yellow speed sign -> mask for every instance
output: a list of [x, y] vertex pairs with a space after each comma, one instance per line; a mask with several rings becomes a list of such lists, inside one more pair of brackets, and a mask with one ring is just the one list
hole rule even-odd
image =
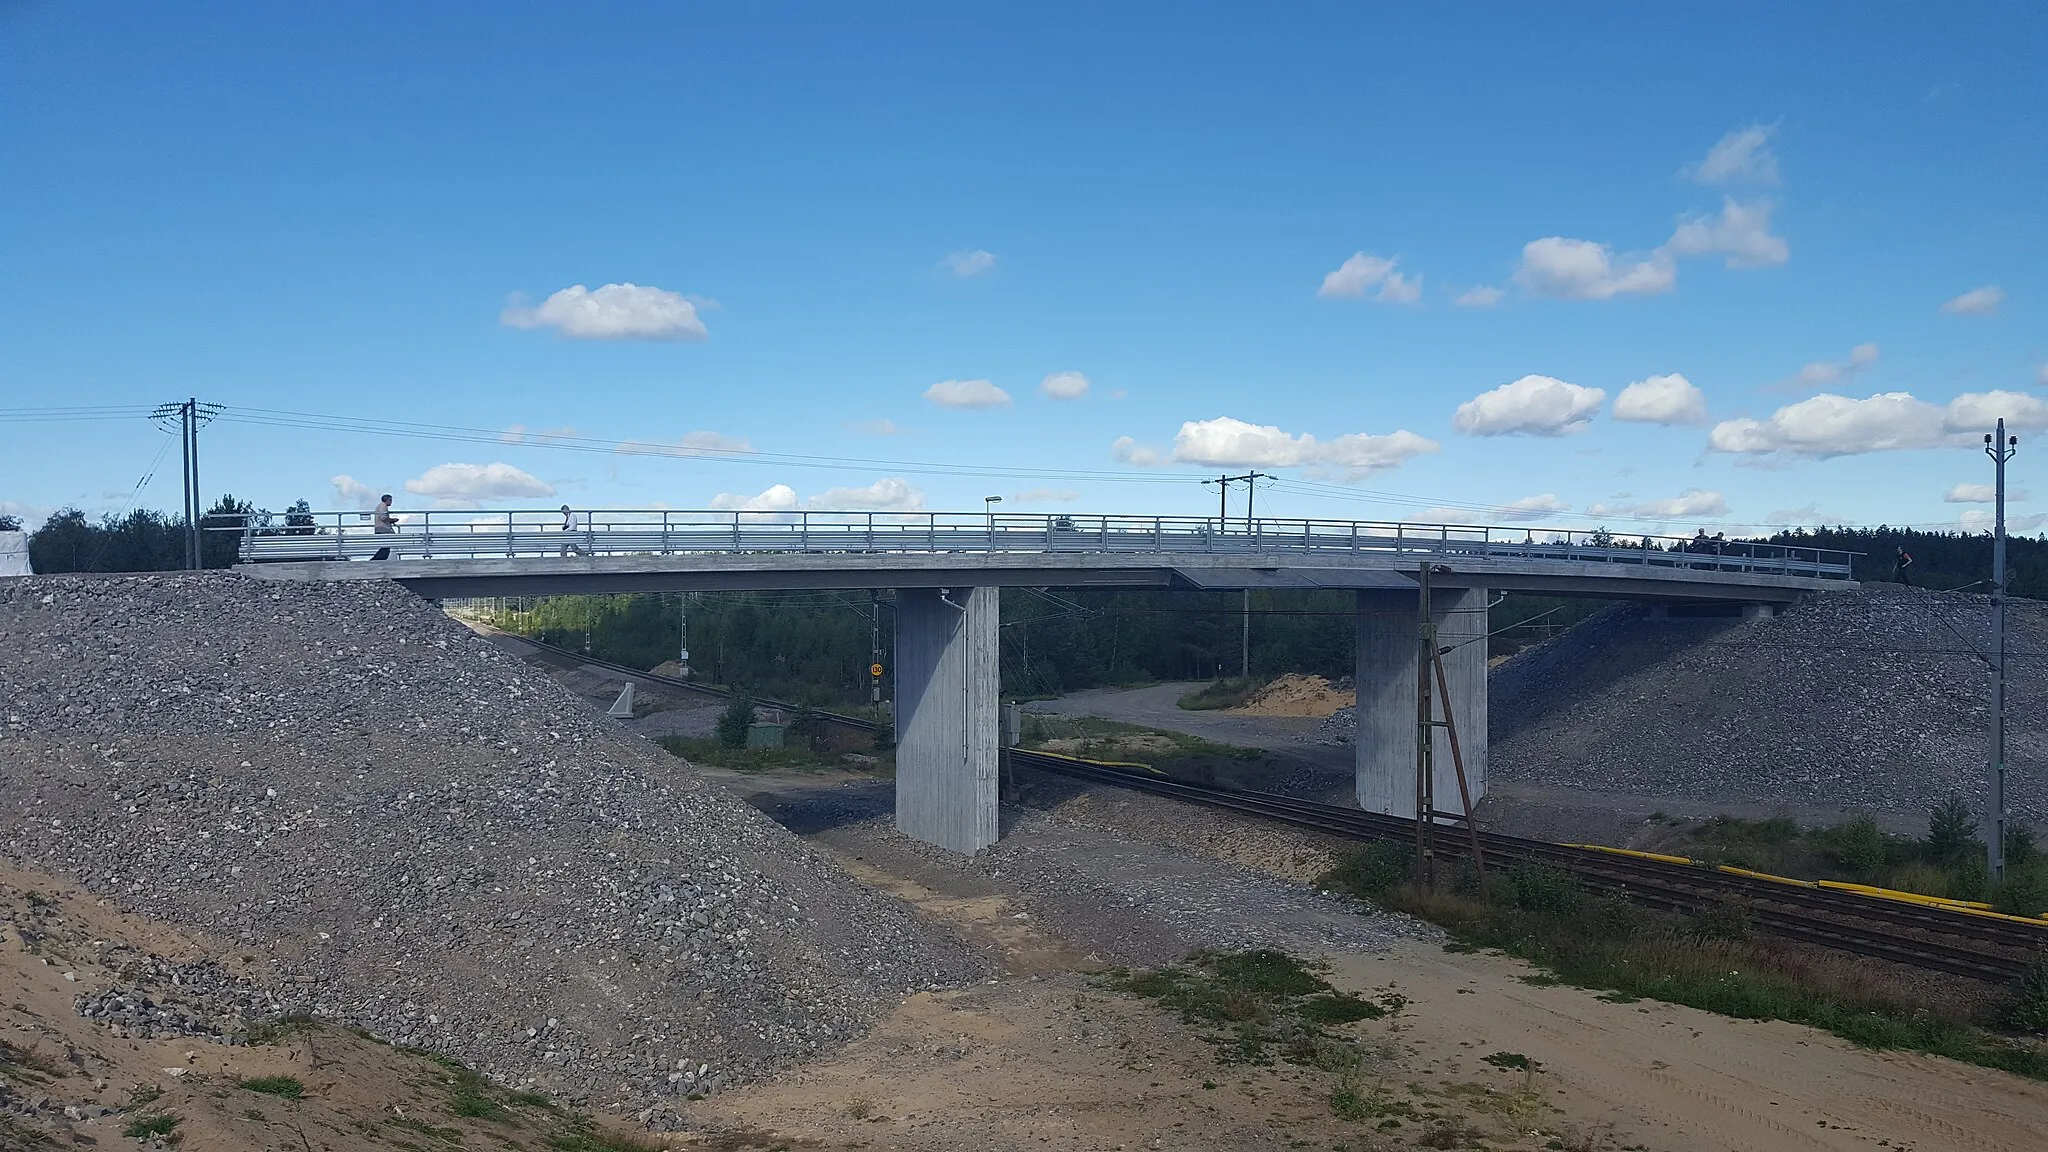
[[883, 675], [884, 669], [882, 664], [878, 663], [872, 663], [869, 670], [872, 677], [879, 677]]

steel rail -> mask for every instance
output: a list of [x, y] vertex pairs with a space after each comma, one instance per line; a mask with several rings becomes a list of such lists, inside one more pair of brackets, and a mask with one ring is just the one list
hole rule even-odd
[[[1491, 858], [1552, 865], [1576, 874], [1593, 886], [1663, 910], [1695, 913], [1718, 906], [1728, 897], [1799, 904], [1818, 913], [1867, 922], [1863, 925], [1843, 923], [1810, 913], [1745, 905], [1752, 922], [1770, 933], [1864, 955], [1983, 980], [2010, 981], [2025, 971], [2032, 959], [1987, 953], [1951, 941], [2038, 950], [2048, 943], [2048, 930], [2024, 941], [1983, 934], [1988, 924], [1954, 913], [1945, 921], [1914, 921], [1906, 926], [1947, 936], [1949, 940], [1924, 939], [1868, 926], [1870, 920], [1892, 925], [1895, 907], [1882, 899], [1845, 893], [1842, 900], [1790, 901], [1786, 897], [1819, 893], [1756, 880], [1762, 891], [1727, 882], [1745, 878], [1488, 833], [1481, 836], [1482, 850]], [[1412, 839], [1412, 821], [1267, 794], [1220, 789], [1018, 749], [1010, 749], [1011, 765], [1030, 767], [1233, 810], [1355, 839]], [[1447, 836], [1440, 847], [1446, 856], [1462, 855], [1466, 846]]]
[[[1577, 875], [1590, 886], [1663, 911], [1694, 914], [1738, 898], [1751, 921], [1770, 934], [1871, 957], [1986, 981], [2006, 982], [2019, 978], [2032, 960], [1978, 951], [1953, 941], [2043, 954], [2048, 951], [2048, 930], [1854, 893], [1800, 887], [1694, 867], [1485, 832], [1479, 839], [1487, 858], [1552, 865]], [[1027, 767], [1188, 801], [1354, 839], [1413, 840], [1413, 820], [1256, 791], [1221, 789], [1063, 756], [1013, 748], [1002, 750], [1013, 767]], [[651, 683], [727, 700], [730, 690], [655, 674], [493, 628], [497, 632], [548, 653]], [[872, 733], [877, 723], [846, 714], [812, 710], [821, 721]], [[1927, 939], [1830, 920], [1827, 915], [1938, 934], [1947, 940]], [[1440, 847], [1446, 856], [1461, 856], [1467, 848], [1457, 837], [1445, 837]], [[761, 705], [794, 712], [798, 705], [756, 697]], [[1806, 912], [1757, 907], [1753, 901], [1794, 905]]]

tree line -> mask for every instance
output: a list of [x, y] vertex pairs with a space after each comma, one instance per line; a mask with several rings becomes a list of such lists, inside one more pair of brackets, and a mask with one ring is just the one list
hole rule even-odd
[[[28, 538], [30, 564], [36, 573], [169, 571], [186, 567], [186, 517], [138, 508], [123, 515], [107, 514], [95, 519], [76, 508], [65, 508], [48, 517]], [[201, 517], [200, 555], [202, 568], [226, 568], [236, 561], [240, 534], [206, 529], [238, 526], [253, 518], [260, 532], [312, 533], [314, 520], [308, 500], [298, 500], [281, 513], [273, 513], [225, 493]]]

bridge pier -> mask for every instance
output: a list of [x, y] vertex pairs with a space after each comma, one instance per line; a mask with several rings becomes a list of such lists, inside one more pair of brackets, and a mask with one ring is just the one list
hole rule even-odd
[[972, 854], [998, 839], [999, 669], [998, 659], [999, 589], [994, 587], [898, 589], [895, 663], [896, 827], [906, 835], [959, 853]]
[[[1367, 811], [1412, 818], [1416, 805], [1418, 602], [1415, 592], [1364, 590], [1357, 593], [1355, 783], [1358, 806]], [[1454, 647], [1443, 656], [1451, 707], [1474, 805], [1485, 795], [1487, 754], [1487, 588], [1438, 588], [1431, 595], [1440, 647]], [[1447, 732], [1438, 728], [1433, 753], [1435, 806], [1438, 811], [1457, 812], [1462, 806]], [[1439, 698], [1434, 709], [1437, 720], [1445, 715]], [[1439, 696], [1432, 681], [1432, 698]]]

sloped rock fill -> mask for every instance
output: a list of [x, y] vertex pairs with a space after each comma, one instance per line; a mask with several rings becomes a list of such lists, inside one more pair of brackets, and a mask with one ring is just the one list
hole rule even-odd
[[396, 1041], [448, 1053], [496, 1077], [595, 1102], [646, 1104], [753, 1076], [844, 1043], [913, 991], [985, 977], [988, 963], [665, 753], [623, 733], [563, 690], [393, 584], [281, 585], [218, 574], [0, 580], [0, 846], [21, 864], [72, 875], [127, 908], [207, 931], [273, 959], [293, 1000]]
[[[1990, 604], [1985, 596], [1872, 585], [1813, 596], [1771, 619], [1656, 619], [1645, 606], [1616, 606], [1495, 668], [1490, 681], [1490, 771], [1496, 779], [1632, 793], [1775, 803], [1819, 803], [1919, 815], [1953, 794], [1982, 810], [1990, 698], [1987, 665], [1970, 652], [1989, 650]], [[2007, 729], [2009, 801], [2016, 814], [2036, 822], [2048, 815], [2048, 721], [2048, 604], [2009, 601]]]

